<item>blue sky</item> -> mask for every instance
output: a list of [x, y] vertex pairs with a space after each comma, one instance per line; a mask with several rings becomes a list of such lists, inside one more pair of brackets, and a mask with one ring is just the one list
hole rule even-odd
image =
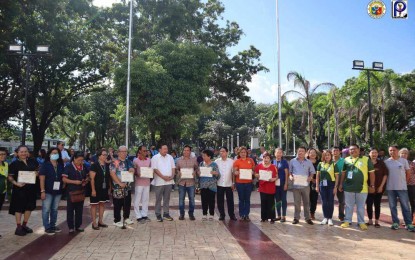
[[[408, 8], [408, 20], [391, 19], [391, 1], [383, 1], [387, 8], [386, 14], [380, 19], [372, 19], [367, 12], [368, 0], [337, 0], [333, 1], [325, 0], [280, 0], [279, 4], [281, 47], [281, 81], [284, 91], [292, 88], [292, 84], [287, 81], [286, 76], [289, 71], [297, 71], [301, 73], [313, 84], [324, 82], [331, 82], [341, 87], [346, 79], [358, 75], [358, 71], [351, 70], [353, 59], [360, 59], [365, 61], [366, 66], [371, 66], [372, 61], [384, 61], [384, 67], [399, 73], [406, 73], [415, 69], [415, 1], [409, 1]], [[272, 103], [277, 100], [277, 54], [275, 0], [221, 0], [225, 6], [224, 19], [238, 22], [245, 34], [238, 46], [230, 50], [231, 54], [253, 45], [262, 52], [261, 62], [270, 69], [270, 73], [261, 73], [253, 78], [253, 82], [249, 84], [250, 92], [247, 93], [257, 102]], [[107, 5], [114, 0], [94, 0], [96, 5]]]

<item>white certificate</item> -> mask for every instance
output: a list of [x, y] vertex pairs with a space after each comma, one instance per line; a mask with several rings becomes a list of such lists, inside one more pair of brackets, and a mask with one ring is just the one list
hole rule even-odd
[[212, 177], [211, 171], [212, 173], [212, 168], [210, 167], [200, 167], [200, 177]]
[[153, 169], [150, 167], [140, 167], [140, 177], [143, 178], [153, 178]]
[[281, 182], [279, 178], [275, 181], [275, 185], [278, 186], [282, 185], [281, 184]]
[[34, 171], [19, 171], [18, 174], [18, 182], [20, 183], [31, 184], [35, 184], [36, 182], [36, 172]]
[[244, 180], [252, 180], [252, 170], [250, 169], [239, 169], [239, 179]]
[[294, 185], [303, 186], [308, 186], [309, 184], [308, 180], [308, 176], [296, 175], [294, 175]]
[[192, 179], [193, 177], [193, 170], [194, 172], [193, 168], [181, 168], [180, 171], [182, 180], [183, 179]]
[[121, 171], [121, 182], [128, 183], [134, 182], [134, 178], [133, 173], [131, 173], [128, 171]]
[[268, 180], [272, 178], [272, 172], [270, 171], [263, 170], [259, 170], [259, 180], [266, 181], [270, 181]]

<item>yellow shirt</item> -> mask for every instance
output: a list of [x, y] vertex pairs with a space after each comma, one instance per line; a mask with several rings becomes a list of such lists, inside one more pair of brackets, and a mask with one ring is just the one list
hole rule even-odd
[[0, 181], [1, 179], [0, 188], [0, 193], [5, 193], [7, 189], [6, 190], [7, 185], [8, 169], [8, 163], [6, 162], [5, 161], [3, 166], [0, 162]]

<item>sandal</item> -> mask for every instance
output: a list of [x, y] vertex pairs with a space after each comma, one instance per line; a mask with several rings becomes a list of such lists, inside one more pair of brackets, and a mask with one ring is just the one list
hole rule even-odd
[[377, 223], [373, 226], [376, 228], [380, 228], [381, 227], [380, 224]]
[[99, 226], [96, 226], [92, 225], [92, 229], [95, 230], [99, 230], [100, 229]]

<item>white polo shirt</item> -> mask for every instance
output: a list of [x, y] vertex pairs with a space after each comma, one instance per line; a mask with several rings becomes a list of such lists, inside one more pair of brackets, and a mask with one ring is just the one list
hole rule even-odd
[[220, 177], [218, 181], [217, 180], [217, 185], [221, 187], [231, 187], [233, 183], [233, 173], [232, 175], [234, 159], [233, 161], [230, 157], [225, 160], [221, 159], [223, 158], [219, 158], [215, 161], [218, 166], [220, 174]]
[[[160, 173], [164, 176], [172, 176], [172, 168], [176, 168], [173, 157], [171, 155], [167, 154], [163, 157], [160, 153], [156, 155], [151, 159], [151, 167], [160, 171]], [[152, 185], [157, 186], [170, 185], [174, 184], [174, 180], [166, 181], [162, 179], [156, 174], [154, 174], [154, 178], [152, 182]]]

